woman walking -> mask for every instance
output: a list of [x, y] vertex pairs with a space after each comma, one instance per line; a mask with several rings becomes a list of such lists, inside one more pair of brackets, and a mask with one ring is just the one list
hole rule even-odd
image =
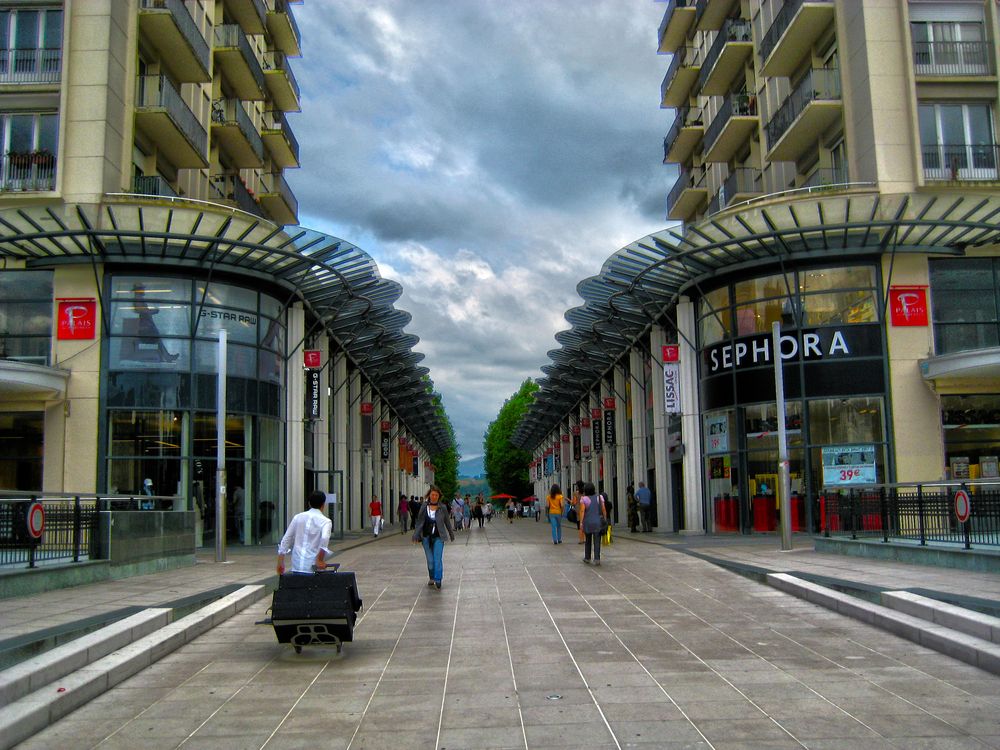
[[483, 498], [479, 495], [473, 510], [474, 517], [478, 522], [478, 526], [481, 530], [484, 526], [485, 516], [485, 512]]
[[513, 499], [508, 499], [506, 504], [507, 516], [509, 523], [513, 524], [513, 520], [516, 510], [516, 506]]
[[585, 535], [585, 546], [583, 562], [587, 565], [591, 563], [592, 549], [594, 564], [599, 566], [601, 562], [601, 543], [603, 520], [607, 518], [602, 496], [598, 494], [593, 483], [587, 482], [585, 486], [578, 506], [581, 517], [581, 528]]
[[471, 525], [472, 505], [471, 497], [468, 493], [464, 499], [462, 524], [464, 529], [466, 530], [470, 529]]
[[637, 499], [634, 490], [634, 486], [630, 483], [626, 489], [627, 517], [628, 524], [630, 528], [630, 533], [636, 533], [639, 522], [639, 512]]
[[564, 499], [558, 484], [553, 484], [547, 497], [547, 517], [551, 526], [552, 538], [554, 544], [559, 544], [562, 542], [561, 525], [561, 518], [563, 511]]
[[426, 501], [422, 504], [417, 517], [412, 538], [414, 543], [422, 543], [425, 553], [429, 578], [428, 585], [441, 589], [443, 574], [443, 550], [446, 536], [450, 542], [455, 538], [450, 514], [446, 505], [439, 502], [442, 493], [432, 484], [426, 496]]

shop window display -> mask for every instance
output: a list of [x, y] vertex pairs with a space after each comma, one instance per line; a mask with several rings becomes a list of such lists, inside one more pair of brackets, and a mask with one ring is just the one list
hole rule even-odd
[[945, 448], [945, 459], [944, 476], [954, 479], [1000, 479], [1000, 394], [941, 396], [942, 420]]

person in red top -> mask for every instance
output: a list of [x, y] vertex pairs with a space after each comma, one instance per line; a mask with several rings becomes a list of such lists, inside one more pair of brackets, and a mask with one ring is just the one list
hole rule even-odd
[[371, 520], [374, 534], [377, 538], [380, 532], [382, 524], [382, 506], [377, 496], [373, 496], [373, 498], [369, 505]]

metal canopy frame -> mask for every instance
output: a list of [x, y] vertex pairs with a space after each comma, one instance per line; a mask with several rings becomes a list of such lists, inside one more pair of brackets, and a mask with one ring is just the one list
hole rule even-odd
[[713, 216], [678, 233], [670, 229], [651, 234], [617, 251], [605, 262], [599, 275], [582, 280], [576, 288], [585, 303], [564, 313], [572, 328], [554, 336], [562, 348], [548, 352], [553, 364], [544, 366], [535, 400], [512, 435], [513, 444], [531, 451], [579, 404], [609, 370], [642, 340], [654, 323], [667, 320], [680, 297], [693, 290], [701, 296], [701, 286], [722, 276], [769, 267], [784, 267], [784, 263], [890, 254], [910, 253], [960, 255], [968, 248], [1000, 243], [1000, 197], [995, 193], [950, 193], [882, 194], [872, 187], [836, 193], [757, 201]]
[[252, 215], [197, 202], [167, 202], [134, 195], [107, 195], [101, 204], [51, 204], [0, 210], [0, 258], [23, 260], [27, 267], [74, 263], [101, 264], [123, 263], [207, 269], [209, 274], [221, 272], [274, 284], [289, 291], [288, 303], [297, 297], [318, 321], [307, 337], [321, 327], [369, 380], [373, 388], [407, 424], [407, 429], [433, 454], [445, 451], [455, 442], [431, 390], [427, 368], [417, 366], [424, 356], [413, 350], [419, 337], [402, 332], [411, 319], [410, 313], [393, 307], [403, 292], [400, 284], [381, 278], [376, 262], [360, 248], [330, 235], [298, 226], [280, 228]]

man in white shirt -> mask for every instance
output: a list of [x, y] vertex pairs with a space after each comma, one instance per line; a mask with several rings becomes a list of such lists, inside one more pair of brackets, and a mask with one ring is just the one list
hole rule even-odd
[[313, 491], [307, 498], [309, 509], [294, 516], [278, 547], [277, 573], [282, 576], [285, 572], [284, 558], [290, 551], [292, 555], [291, 573], [296, 574], [312, 574], [314, 565], [318, 571], [327, 568], [325, 558], [330, 552], [328, 546], [332, 528], [332, 521], [321, 511], [326, 501], [326, 495], [321, 491]]

